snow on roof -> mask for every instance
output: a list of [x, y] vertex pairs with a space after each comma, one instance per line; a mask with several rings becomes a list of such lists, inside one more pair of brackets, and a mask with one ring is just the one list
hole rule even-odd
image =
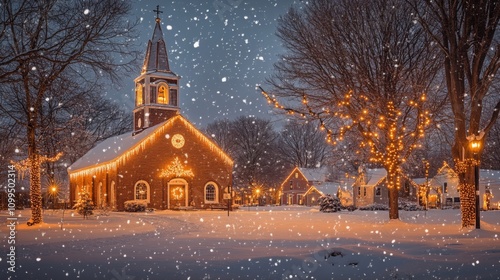
[[387, 172], [385, 169], [381, 168], [377, 168], [375, 169], [367, 169], [366, 172], [366, 181], [367, 181], [366, 185], [370, 185], [371, 186], [376, 185], [379, 181], [383, 179], [387, 176]]
[[326, 180], [327, 170], [326, 168], [298, 168], [303, 175], [305, 176], [308, 181], [314, 181], [323, 182]]
[[133, 136], [131, 131], [117, 136], [111, 137], [101, 142], [72, 164], [68, 169], [69, 170], [73, 171], [112, 161], [118, 157], [150, 135], [150, 133], [163, 124], [163, 123], [158, 124], [158, 125], [148, 128], [140, 133]]
[[233, 166], [233, 160], [211, 139], [202, 133], [180, 114], [162, 123], [146, 129], [140, 133], [135, 135], [128, 133], [106, 139], [88, 152], [81, 158], [71, 165], [68, 169], [69, 175], [81, 172], [89, 174], [90, 170], [95, 171], [101, 169], [106, 169], [114, 168], [119, 164], [124, 162], [128, 156], [135, 154], [141, 149], [145, 149], [148, 143], [152, 143], [154, 139], [164, 133], [178, 121], [185, 125], [190, 132], [194, 133], [201, 142], [206, 143], [209, 149], [217, 154], [229, 165]]
[[337, 191], [339, 187], [339, 184], [334, 182], [325, 182], [320, 184], [314, 185], [315, 188], [324, 195], [329, 194], [335, 194]]
[[424, 178], [415, 178], [413, 179], [412, 179], [416, 184], [421, 185], [425, 184], [428, 179]]
[[500, 170], [495, 170], [481, 169], [480, 172], [479, 177], [480, 185], [496, 186], [500, 186]]

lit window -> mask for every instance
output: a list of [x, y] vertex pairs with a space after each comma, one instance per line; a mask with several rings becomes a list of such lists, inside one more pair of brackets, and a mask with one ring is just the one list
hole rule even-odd
[[160, 104], [167, 104], [169, 103], [168, 96], [168, 86], [164, 84], [161, 84], [158, 88], [158, 97], [157, 102]]
[[146, 181], [138, 181], [135, 185], [135, 200], [144, 200], [148, 202], [149, 202], [150, 198], [149, 185]]
[[141, 84], [137, 84], [136, 87], [136, 106], [142, 105], [143, 103], [143, 93], [142, 86]]
[[217, 186], [215, 183], [211, 182], [205, 186], [205, 204], [216, 203], [218, 203], [218, 193]]

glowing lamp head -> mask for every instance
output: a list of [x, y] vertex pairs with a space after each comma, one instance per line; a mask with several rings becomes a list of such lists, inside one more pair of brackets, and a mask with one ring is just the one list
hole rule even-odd
[[481, 143], [480, 140], [475, 139], [470, 142], [470, 146], [473, 153], [478, 153], [481, 147]]

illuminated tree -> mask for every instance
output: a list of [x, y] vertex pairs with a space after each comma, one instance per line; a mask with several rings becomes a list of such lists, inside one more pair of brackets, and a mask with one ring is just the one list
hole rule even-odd
[[277, 34], [287, 51], [275, 65], [275, 73], [268, 81], [272, 88], [270, 93], [262, 91], [270, 103], [282, 111], [304, 118], [318, 120], [320, 128], [327, 132], [327, 141], [334, 144], [341, 141], [348, 135], [362, 147], [370, 151], [371, 161], [383, 166], [388, 172], [389, 206], [389, 219], [398, 219], [398, 201], [399, 175], [402, 166], [410, 154], [417, 148], [430, 119], [434, 102], [426, 102], [437, 74], [437, 53], [425, 33], [412, 16], [410, 7], [401, 1], [327, 0], [313, 0], [300, 9], [291, 8], [288, 13], [279, 19]]
[[[92, 86], [103, 82], [103, 77], [110, 77], [113, 81], [117, 80], [122, 70], [132, 70], [134, 65], [129, 63], [136, 58], [137, 53], [130, 50], [130, 44], [135, 36], [133, 31], [136, 23], [125, 19], [130, 14], [131, 6], [127, 1], [110, 0], [72, 1], [51, 0], [43, 1], [26, 0], [22, 1], [2, 1], [0, 11], [0, 109], [14, 121], [16, 126], [25, 128], [25, 140], [29, 166], [32, 219], [34, 224], [42, 222], [41, 166], [42, 159], [50, 158], [55, 155], [45, 155], [39, 146], [39, 139], [48, 131], [43, 131], [44, 105], [58, 92], [74, 98], [76, 93], [81, 93]], [[68, 85], [75, 85], [75, 88], [67, 88]], [[63, 118], [71, 116], [59, 115]], [[66, 89], [63, 93], [60, 88]]]
[[462, 218], [462, 227], [474, 226], [476, 209], [475, 204], [474, 166], [479, 163], [470, 148], [470, 140], [477, 137], [482, 143], [478, 155], [479, 159], [483, 152], [485, 138], [490, 132], [498, 118], [500, 110], [500, 92], [495, 87], [498, 83], [497, 73], [500, 66], [500, 57], [499, 36], [497, 31], [500, 17], [500, 2], [493, 0], [476, 1], [468, 0], [437, 0], [433, 1], [407, 1], [414, 4], [414, 11], [417, 15], [422, 27], [431, 35], [441, 50], [443, 55], [440, 61], [444, 69], [448, 93], [448, 98], [451, 105], [454, 118], [454, 142], [452, 148], [452, 153], [456, 169], [460, 175], [460, 194]]

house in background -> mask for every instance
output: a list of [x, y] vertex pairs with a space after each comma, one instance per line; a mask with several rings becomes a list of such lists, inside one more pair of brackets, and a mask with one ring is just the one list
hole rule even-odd
[[[355, 183], [353, 185], [353, 199], [355, 207], [362, 207], [374, 204], [380, 204], [389, 205], [387, 182], [386, 183], [387, 172], [384, 168], [366, 169], [363, 167], [358, 168], [358, 176]], [[401, 182], [400, 183], [399, 198], [401, 198], [412, 201], [416, 201], [417, 197], [418, 185], [405, 175], [400, 173]]]
[[[445, 162], [444, 162], [442, 167], [438, 171], [435, 176], [428, 181], [429, 185], [429, 189], [427, 197], [428, 208], [442, 208], [442, 206], [452, 207], [456, 207], [460, 205], [460, 200], [458, 188], [459, 180], [458, 176], [454, 170]], [[424, 184], [425, 187], [425, 181]]]
[[496, 209], [500, 210], [500, 170], [495, 170], [481, 169], [479, 179], [480, 203], [480, 207], [484, 210]]
[[[317, 185], [326, 181], [327, 173], [327, 168], [303, 168], [295, 167], [292, 171], [280, 185], [280, 205], [304, 205], [305, 203], [304, 197], [306, 193], [312, 185]], [[315, 196], [310, 196], [310, 202], [313, 198], [318, 199]]]
[[304, 204], [307, 206], [314, 206], [319, 205], [319, 198], [322, 196], [329, 194], [335, 194], [340, 186], [339, 185], [338, 183], [332, 182], [319, 182], [315, 184], [317, 185], [311, 185], [304, 195]]
[[[458, 174], [445, 161], [442, 166], [438, 171], [434, 177], [428, 179], [429, 188], [427, 196], [427, 206], [430, 208], [455, 207], [455, 208], [460, 206], [459, 182]], [[479, 176], [479, 199], [481, 209], [485, 210], [496, 209], [500, 209], [500, 200], [495, 198], [495, 194], [500, 197], [500, 170], [495, 170], [481, 169]], [[426, 181], [423, 177], [415, 180], [423, 187], [425, 187]]]
[[330, 172], [327, 167], [315, 168], [303, 168], [295, 167], [282, 183], [280, 186], [280, 201], [281, 205], [291, 205], [295, 204], [300, 205], [313, 206], [318, 205], [318, 200], [321, 196], [329, 194], [334, 195], [338, 194], [339, 190], [343, 194], [344, 202], [347, 206], [352, 205], [352, 193], [349, 191], [354, 180], [347, 178], [339, 182], [333, 182], [330, 178]]

